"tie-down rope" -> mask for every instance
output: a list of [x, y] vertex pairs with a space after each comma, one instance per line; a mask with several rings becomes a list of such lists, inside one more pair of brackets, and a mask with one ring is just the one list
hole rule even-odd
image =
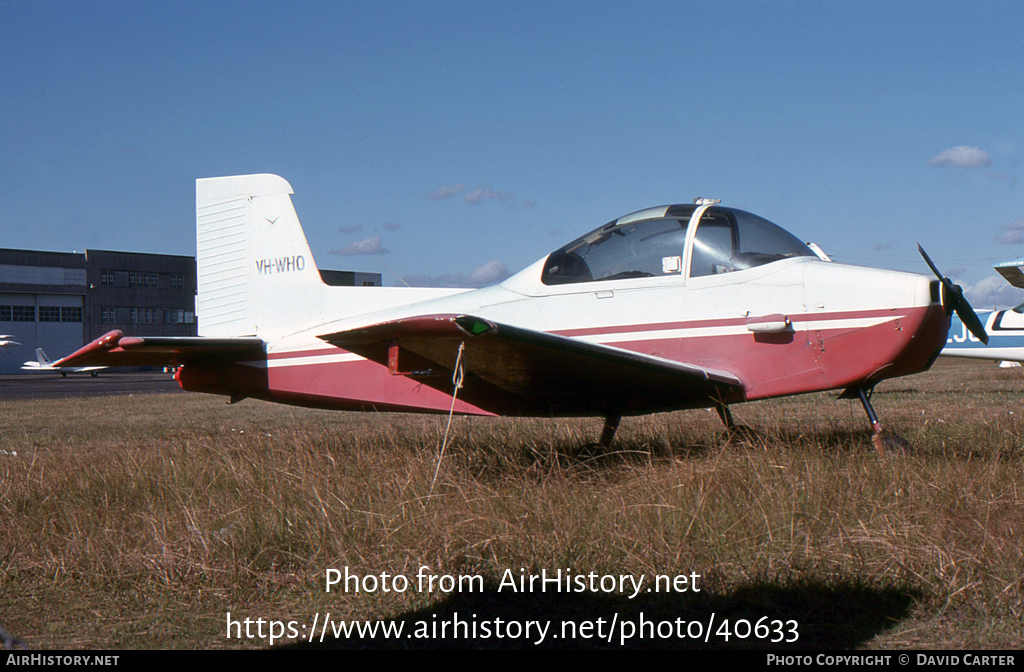
[[459, 389], [463, 386], [464, 374], [464, 370], [462, 360], [464, 349], [464, 342], [460, 342], [452, 380], [454, 387], [451, 406], [442, 443], [441, 444], [438, 458], [430, 489], [430, 494], [432, 494], [436, 481], [447, 444], [455, 405]]

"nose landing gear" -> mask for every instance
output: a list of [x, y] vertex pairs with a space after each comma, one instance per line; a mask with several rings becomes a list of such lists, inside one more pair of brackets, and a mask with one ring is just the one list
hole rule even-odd
[[858, 398], [861, 402], [872, 426], [873, 433], [871, 439], [874, 446], [879, 453], [894, 453], [908, 454], [913, 451], [911, 444], [894, 432], [884, 429], [881, 424], [870, 400], [874, 389], [874, 385], [846, 389], [838, 398], [843, 399], [849, 399]]

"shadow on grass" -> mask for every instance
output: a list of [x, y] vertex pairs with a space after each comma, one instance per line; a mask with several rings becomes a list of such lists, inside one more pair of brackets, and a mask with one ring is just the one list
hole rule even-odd
[[[428, 608], [399, 615], [385, 622], [402, 628], [400, 636], [385, 637], [379, 630], [376, 636], [335, 637], [329, 628], [323, 642], [290, 644], [289, 648], [368, 649], [753, 649], [850, 649], [862, 644], [906, 619], [922, 593], [912, 588], [878, 588], [849, 582], [827, 585], [820, 583], [782, 584], [767, 582], [748, 585], [726, 594], [689, 593], [670, 596], [644, 593], [631, 600], [624, 596], [595, 593], [512, 593], [507, 586], [501, 593], [493, 583], [483, 592], [456, 594]], [[543, 639], [537, 625], [525, 626], [530, 621], [549, 625]], [[763, 627], [759, 639], [753, 629], [760, 621]], [[634, 629], [632, 638], [623, 638], [631, 624]], [[712, 623], [710, 636], [704, 640], [708, 623]], [[742, 639], [734, 634], [737, 627], [741, 634], [751, 633]], [[793, 620], [798, 638], [794, 641]], [[727, 626], [730, 637], [723, 636]]]
[[807, 447], [824, 453], [869, 453], [874, 451], [868, 430], [835, 429], [801, 433], [782, 430], [762, 431], [744, 426], [742, 433], [730, 435], [724, 431], [716, 432], [713, 436], [684, 443], [661, 441], [647, 437], [617, 440], [609, 447], [591, 443], [583, 444], [560, 440], [544, 444], [529, 442], [492, 445], [469, 441], [453, 443], [447, 460], [481, 479], [505, 479], [512, 475], [545, 475], [554, 472], [590, 475], [623, 467], [643, 466], [666, 460], [697, 460], [710, 458], [724, 451], [735, 452], [782, 447], [790, 448]]
[[503, 480], [513, 475], [542, 477], [553, 473], [591, 475], [623, 467], [641, 466], [667, 459], [695, 459], [709, 455], [722, 448], [721, 444], [703, 443], [681, 446], [673, 446], [641, 440], [616, 441], [609, 447], [592, 444], [578, 444], [566, 441], [558, 441], [541, 446], [531, 443], [495, 446], [466, 443], [453, 445], [449, 459], [451, 463], [483, 480]]

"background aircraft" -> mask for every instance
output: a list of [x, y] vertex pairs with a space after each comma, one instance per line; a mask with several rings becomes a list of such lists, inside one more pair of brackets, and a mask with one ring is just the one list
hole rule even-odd
[[33, 372], [59, 372], [62, 377], [66, 377], [68, 373], [82, 373], [89, 372], [94, 377], [98, 376], [98, 371], [107, 368], [106, 366], [83, 366], [57, 367], [47, 356], [41, 347], [35, 350], [36, 357], [36, 361], [26, 361], [20, 369]]
[[[978, 316], [991, 340], [986, 344], [972, 334], [958, 317], [953, 316], [946, 345], [941, 352], [942, 356], [993, 360], [1012, 362], [1024, 362], [1024, 303], [1014, 308], [996, 311], [979, 311]], [[994, 268], [1013, 286], [1024, 289], [1024, 259], [997, 264]]]
[[500, 284], [476, 290], [453, 289], [328, 287], [322, 282], [290, 198], [291, 186], [277, 175], [252, 175], [196, 180], [199, 337], [131, 337], [115, 329], [55, 364], [59, 366], [181, 365], [175, 377], [184, 389], [228, 395], [232, 402], [248, 397], [321, 408], [496, 415], [605, 417], [602, 444], [610, 443], [621, 416], [691, 408], [715, 408], [728, 428], [734, 428], [729, 404], [836, 388], [862, 401], [880, 450], [887, 440], [869, 399], [879, 380], [925, 371], [942, 350], [954, 309], [982, 340], [985, 335], [959, 287], [933, 269], [939, 278], [834, 263], [783, 229], [758, 216], [698, 198], [694, 203], [651, 208], [618, 218], [574, 240]]
[[21, 345], [21, 343], [13, 340], [14, 337], [11, 335], [4, 335], [0, 334], [0, 348], [16, 347]]

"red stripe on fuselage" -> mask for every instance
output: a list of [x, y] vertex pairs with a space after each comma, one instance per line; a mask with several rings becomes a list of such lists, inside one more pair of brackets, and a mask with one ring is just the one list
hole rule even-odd
[[[555, 330], [550, 333], [570, 337], [578, 337], [595, 335], [622, 334], [668, 330], [745, 326], [749, 317], [714, 319], [607, 326], [572, 329]], [[914, 308], [899, 308], [897, 309], [877, 309], [839, 312], [799, 313], [787, 315], [791, 322], [798, 323], [828, 320], [848, 320], [878, 317], [883, 317], [895, 319], [905, 315], [914, 310]]]
[[268, 353], [267, 360], [277, 360], [328, 355], [353, 354], [334, 346], [325, 345], [325, 347], [311, 349], [290, 351], [274, 352]]

